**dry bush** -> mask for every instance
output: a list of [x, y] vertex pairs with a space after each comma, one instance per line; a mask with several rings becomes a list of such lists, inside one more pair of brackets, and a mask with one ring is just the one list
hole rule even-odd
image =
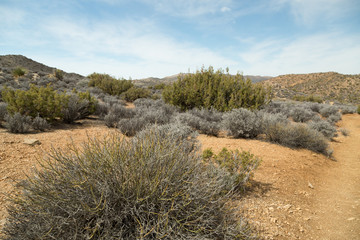
[[248, 227], [240, 217], [235, 218], [234, 211], [226, 204], [233, 194], [226, 189], [232, 189], [233, 179], [229, 173], [210, 164], [203, 164], [195, 143], [190, 138], [191, 129], [184, 127], [166, 125], [159, 127], [153, 127], [141, 132], [132, 139], [126, 140], [116, 136], [112, 136], [102, 141], [94, 138], [85, 144], [83, 149], [72, 147], [70, 152], [53, 151], [47, 163], [31, 177], [18, 184], [20, 190], [12, 199], [12, 203], [8, 209], [9, 215], [3, 230], [5, 240], [28, 239], [148, 239], [253, 239]]

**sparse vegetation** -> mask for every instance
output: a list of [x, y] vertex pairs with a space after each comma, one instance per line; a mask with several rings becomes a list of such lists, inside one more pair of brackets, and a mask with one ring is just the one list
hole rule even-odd
[[[233, 180], [242, 179], [238, 173], [242, 173], [249, 177], [257, 162], [252, 155], [230, 156], [234, 161], [218, 160], [222, 163], [231, 165], [223, 167], [234, 171], [233, 175], [211, 164], [203, 164], [200, 156], [196, 152], [196, 143], [191, 140], [191, 131], [188, 127], [169, 126], [153, 127], [138, 134], [134, 139], [125, 140], [116, 135], [104, 140], [91, 139], [82, 150], [72, 147], [70, 153], [56, 151], [51, 154], [49, 160], [33, 176], [18, 184], [21, 191], [14, 195], [8, 210], [9, 216], [3, 230], [6, 240], [15, 239], [153, 239], [254, 239], [244, 220], [234, 215], [235, 211], [226, 204], [232, 196], [231, 191], [238, 182]], [[240, 168], [243, 172], [236, 172]]]
[[203, 68], [194, 74], [188, 74], [180, 75], [177, 81], [165, 88], [162, 94], [165, 102], [178, 106], [183, 110], [186, 110], [194, 108], [206, 108], [208, 109], [212, 107], [220, 111], [228, 111], [237, 108], [245, 108], [256, 109], [265, 104], [269, 99], [270, 95], [270, 91], [262, 86], [257, 84], [252, 84], [250, 79], [245, 80], [242, 75], [238, 74], [235, 77], [229, 74], [220, 69], [215, 72], [213, 68], [209, 67], [208, 69]]

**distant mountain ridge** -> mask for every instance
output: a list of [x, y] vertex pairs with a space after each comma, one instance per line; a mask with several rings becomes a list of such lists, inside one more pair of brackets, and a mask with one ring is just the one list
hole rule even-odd
[[360, 103], [360, 74], [352, 75], [347, 74], [347, 75], [334, 72], [319, 72], [321, 73], [298, 74], [292, 74], [282, 75], [263, 81], [262, 84], [271, 86], [276, 97], [285, 98], [291, 98], [296, 95], [313, 95], [322, 97], [325, 100], [336, 100], [341, 102]]

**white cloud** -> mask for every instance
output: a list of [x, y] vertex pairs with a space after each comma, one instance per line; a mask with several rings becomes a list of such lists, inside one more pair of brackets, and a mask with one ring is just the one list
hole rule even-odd
[[225, 6], [221, 8], [221, 12], [228, 12], [232, 10], [228, 7], [225, 7]]
[[360, 60], [358, 56], [360, 55], [360, 35], [356, 36], [346, 36], [337, 32], [332, 33], [325, 33], [302, 37], [288, 42], [284, 40], [274, 41], [264, 41], [256, 44], [248, 51], [240, 55], [243, 60], [249, 65], [246, 71], [250, 74], [261, 74], [276, 75], [290, 73], [317, 72], [336, 71], [342, 73], [358, 74], [358, 66], [360, 66]]
[[288, 5], [292, 14], [298, 23], [310, 25], [320, 22], [327, 22], [325, 23], [333, 22], [345, 16], [356, 9], [359, 9], [360, 6], [358, 0], [274, 0], [270, 3], [274, 6], [276, 6], [279, 8]]
[[[45, 27], [47, 34], [59, 43], [61, 51], [67, 52], [81, 59], [91, 59], [91, 63], [86, 63], [83, 72], [90, 68], [94, 70], [87, 71], [90, 73], [98, 70], [94, 69], [95, 65], [100, 66], [96, 69], [106, 69], [112, 74], [125, 77], [132, 76], [133, 78], [146, 77], [151, 73], [160, 76], [164, 76], [184, 71], [190, 68], [194, 69], [199, 68], [203, 65], [212, 65], [215, 67], [233, 66], [235, 62], [209, 49], [191, 43], [178, 41], [164, 34], [160, 31], [148, 20], [140, 21], [124, 21], [113, 23], [104, 22], [89, 25], [87, 22], [79, 23], [69, 20], [52, 19], [48, 21]], [[102, 57], [100, 61], [97, 56], [108, 56]], [[75, 65], [82, 65], [85, 63], [82, 62]]]
[[223, 7], [232, 4], [232, 0], [195, 0], [197, 1], [191, 0], [172, 1], [164, 0], [142, 0], [150, 5], [154, 6], [157, 11], [173, 16], [190, 17], [195, 17], [207, 14], [213, 14], [219, 12], [223, 10], [228, 10], [228, 7]]

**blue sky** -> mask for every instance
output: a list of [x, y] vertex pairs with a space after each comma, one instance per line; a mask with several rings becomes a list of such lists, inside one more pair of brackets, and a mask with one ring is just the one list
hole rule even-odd
[[0, 0], [0, 55], [9, 54], [20, 54], [50, 66], [85, 75], [95, 72], [108, 73], [117, 77], [131, 78], [162, 77], [188, 71], [193, 72], [202, 67], [211, 65], [216, 69], [229, 67], [231, 73], [241, 72], [246, 75], [261, 75], [274, 76], [291, 73], [304, 73], [334, 71], [346, 74], [360, 74], [360, 0], [176, 0], [34, 0]]

